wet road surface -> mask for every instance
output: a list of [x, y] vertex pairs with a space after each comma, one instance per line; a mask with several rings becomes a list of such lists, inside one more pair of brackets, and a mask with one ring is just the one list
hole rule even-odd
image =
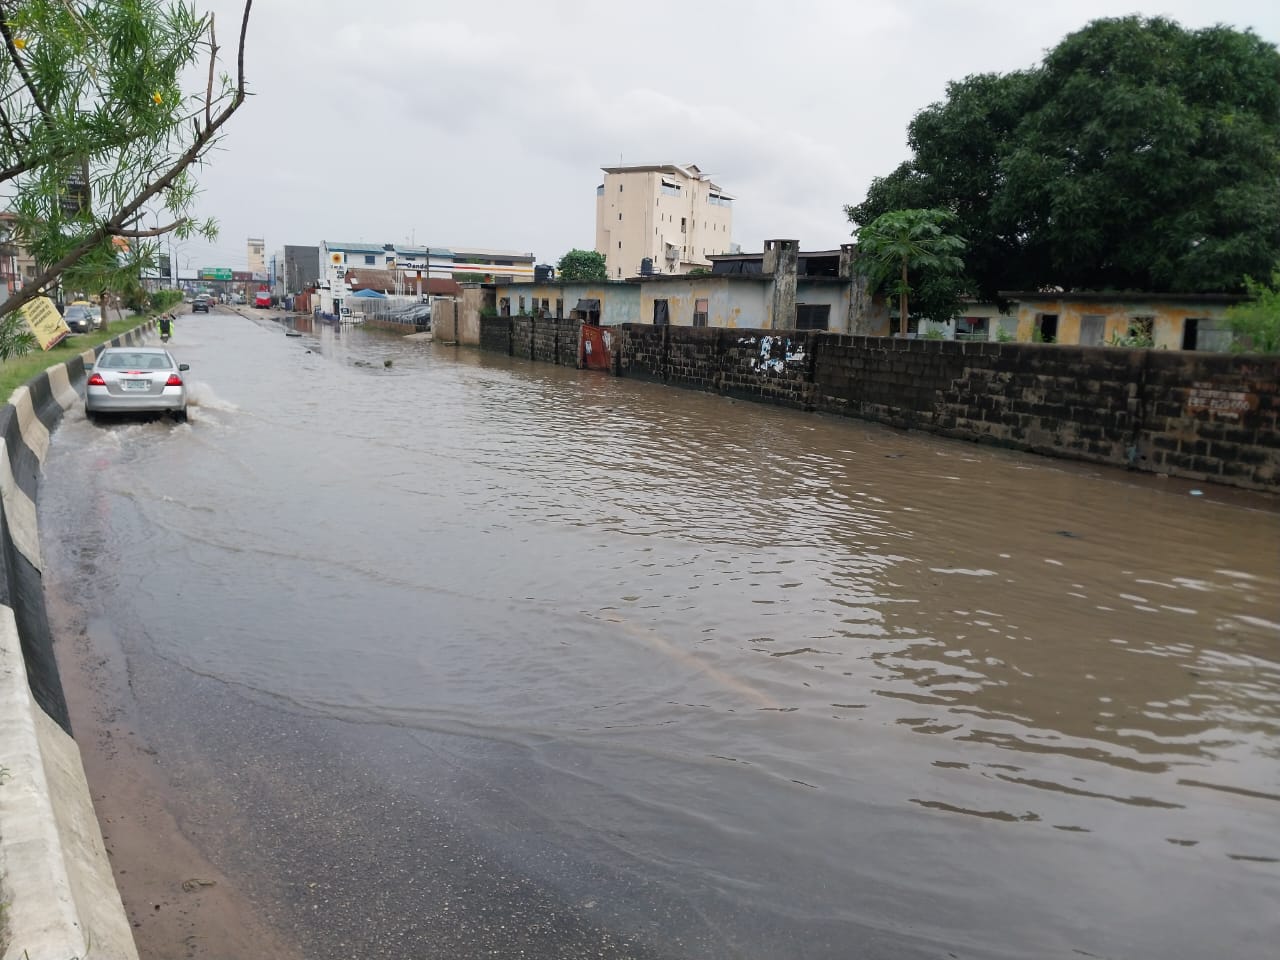
[[173, 821], [302, 957], [344, 957], [1273, 957], [1280, 927], [1280, 524], [1276, 501], [1188, 483], [1094, 469], [348, 328], [286, 338], [279, 322], [224, 311], [180, 319], [172, 351], [193, 369], [191, 422], [89, 424], [74, 410], [56, 433], [39, 495], [48, 592], [73, 608], [117, 702], [108, 710], [152, 756]]

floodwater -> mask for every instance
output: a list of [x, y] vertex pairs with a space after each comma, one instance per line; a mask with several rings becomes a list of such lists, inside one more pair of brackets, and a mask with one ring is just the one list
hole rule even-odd
[[73, 410], [56, 433], [39, 496], [48, 581], [80, 606], [92, 640], [128, 675], [131, 723], [165, 772], [175, 819], [305, 957], [944, 957], [1273, 958], [1280, 939], [1280, 517], [1275, 499], [1038, 458], [400, 338], [375, 331], [323, 328], [286, 339], [279, 323], [223, 312], [181, 319], [172, 351], [190, 365], [196, 400], [189, 423], [88, 424]]

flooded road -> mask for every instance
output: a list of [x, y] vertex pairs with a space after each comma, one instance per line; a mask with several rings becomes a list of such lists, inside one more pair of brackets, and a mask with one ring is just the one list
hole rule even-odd
[[180, 319], [172, 352], [190, 365], [196, 400], [189, 423], [88, 424], [73, 410], [55, 435], [39, 496], [48, 592], [75, 611], [114, 705], [105, 712], [153, 757], [174, 822], [302, 957], [946, 957], [1271, 958], [1280, 939], [1280, 517], [1275, 500], [1048, 460], [385, 335], [326, 327], [287, 339], [278, 323], [224, 312]]

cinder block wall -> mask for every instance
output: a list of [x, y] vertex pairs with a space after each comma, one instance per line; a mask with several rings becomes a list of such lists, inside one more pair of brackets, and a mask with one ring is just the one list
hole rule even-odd
[[[1280, 357], [1043, 344], [917, 340], [798, 332], [621, 324], [613, 328], [613, 371], [622, 375], [869, 420], [1045, 454], [1217, 482], [1250, 489], [1280, 492]], [[510, 318], [513, 355], [564, 363], [564, 343], [577, 336], [563, 327], [578, 322]]]

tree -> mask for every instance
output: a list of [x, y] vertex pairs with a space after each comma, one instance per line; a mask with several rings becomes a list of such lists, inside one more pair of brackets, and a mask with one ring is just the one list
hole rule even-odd
[[[0, 3], [0, 184], [11, 197], [15, 237], [35, 256], [37, 274], [0, 306], [2, 318], [58, 280], [80, 290], [120, 289], [158, 261], [157, 237], [171, 232], [180, 238], [217, 236], [214, 220], [197, 221], [191, 212], [198, 189], [189, 169], [203, 162], [221, 137], [221, 129], [245, 101], [244, 48], [252, 0], [245, 0], [240, 25], [235, 78], [217, 74], [219, 52], [212, 15], [199, 15], [189, 3], [160, 0], [25, 0]], [[184, 75], [200, 61], [208, 66], [197, 91], [183, 90]], [[122, 251], [116, 237], [129, 241]]]
[[574, 248], [560, 258], [558, 265], [560, 279], [571, 282], [601, 282], [607, 280], [606, 262], [602, 253]]
[[1280, 252], [1280, 51], [1251, 32], [1218, 26], [1191, 32], [1166, 19], [1098, 19], [1067, 37], [1031, 71], [972, 76], [948, 86], [946, 100], [927, 107], [910, 122], [908, 140], [913, 159], [873, 183], [864, 202], [845, 208], [852, 223], [862, 225], [895, 208], [936, 206], [951, 211], [969, 244], [965, 263], [977, 291], [994, 300], [1000, 290], [1044, 288], [1192, 292], [1241, 291], [1244, 275], [1268, 275]]
[[943, 316], [933, 319], [948, 319], [954, 315], [957, 288], [948, 284], [947, 279], [959, 277], [965, 265], [958, 255], [965, 247], [965, 240], [944, 230], [955, 218], [944, 210], [919, 208], [889, 211], [856, 231], [859, 269], [869, 278], [873, 287], [880, 287], [896, 275], [896, 281], [891, 287], [898, 301], [900, 318], [899, 333], [905, 336], [908, 331], [910, 280], [913, 272], [920, 277], [916, 284], [928, 283], [935, 286], [935, 297], [944, 300], [950, 295], [952, 302], [944, 306]]
[[1253, 299], [1249, 302], [1231, 307], [1227, 313], [1227, 319], [1236, 337], [1236, 349], [1260, 353], [1280, 353], [1280, 268], [1271, 273], [1270, 284], [1255, 281], [1250, 277], [1245, 278], [1246, 289]]

